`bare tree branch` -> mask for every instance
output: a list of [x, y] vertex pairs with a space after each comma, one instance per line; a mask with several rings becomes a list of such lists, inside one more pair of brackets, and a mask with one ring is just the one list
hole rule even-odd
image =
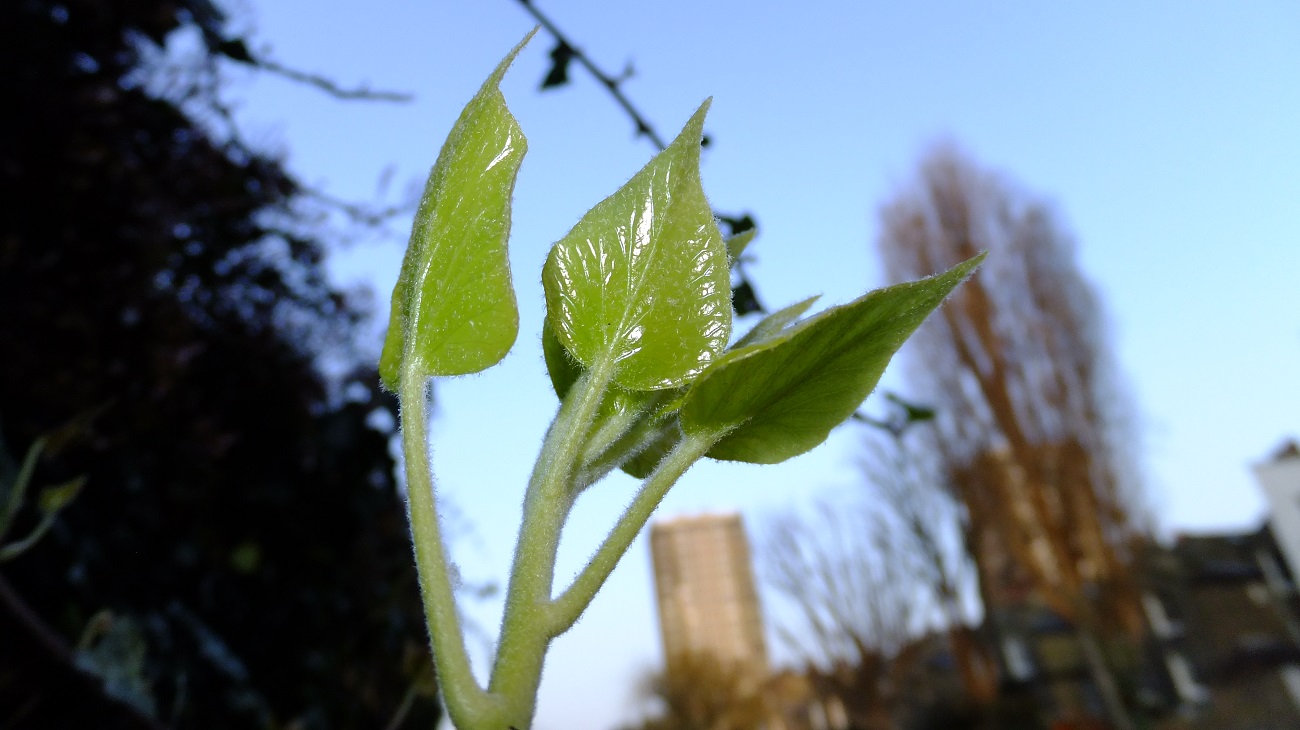
[[[530, 0], [519, 0], [520, 4], [556, 39], [558, 45], [553, 55], [558, 64], [564, 63], [570, 58], [579, 62], [608, 90], [615, 100], [631, 119], [636, 128], [636, 134], [647, 137], [660, 152], [668, 146], [647, 120], [621, 90], [621, 81], [630, 76], [628, 72], [617, 78], [606, 73], [595, 64], [585, 52], [571, 42], [545, 14]], [[558, 85], [554, 83], [544, 84], [544, 87]]]
[[250, 62], [253, 66], [297, 82], [312, 86], [336, 98], [343, 100], [360, 100], [405, 103], [412, 101], [414, 97], [412, 93], [373, 90], [365, 86], [350, 89], [341, 87], [335, 82], [321, 75], [300, 71], [266, 58], [255, 58]]
[[241, 38], [221, 38], [218, 25], [204, 25], [205, 40], [214, 52], [232, 61], [270, 72], [296, 82], [312, 86], [338, 99], [380, 101], [404, 103], [415, 98], [409, 93], [371, 90], [365, 86], [353, 89], [344, 88], [325, 76], [294, 69], [250, 50], [246, 41]]
[[[555, 39], [557, 44], [551, 53], [553, 66], [541, 85], [543, 89], [552, 88], [567, 83], [567, 65], [572, 59], [582, 64], [612, 96], [633, 122], [638, 136], [645, 136], [661, 152], [668, 146], [646, 118], [623, 92], [621, 83], [633, 75], [630, 64], [624, 72], [616, 77], [603, 71], [581, 48], [571, 43], [551, 19], [542, 12], [532, 0], [517, 0]], [[733, 264], [739, 280], [732, 293], [733, 307], [739, 315], [765, 311], [753, 286], [746, 276], [744, 270], [745, 258]], [[733, 237], [756, 226], [751, 214], [730, 215], [714, 210], [714, 216], [721, 223], [727, 225]], [[710, 137], [706, 134], [701, 141], [702, 146], [710, 145]]]

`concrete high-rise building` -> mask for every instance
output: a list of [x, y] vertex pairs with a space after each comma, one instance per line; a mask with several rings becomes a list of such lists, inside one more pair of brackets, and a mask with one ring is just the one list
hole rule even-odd
[[766, 675], [768, 667], [761, 612], [753, 572], [750, 550], [740, 515], [728, 514], [670, 519], [653, 524], [650, 537], [662, 638], [665, 655], [671, 665], [674, 658], [694, 654], [708, 654], [721, 663], [738, 665], [759, 676]]

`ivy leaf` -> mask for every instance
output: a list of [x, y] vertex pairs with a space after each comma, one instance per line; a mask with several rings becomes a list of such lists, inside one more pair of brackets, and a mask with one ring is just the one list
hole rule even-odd
[[716, 219], [729, 227], [732, 236], [738, 235], [746, 231], [756, 228], [756, 223], [753, 218], [749, 213], [745, 213], [739, 217], [719, 214]]
[[900, 409], [904, 422], [908, 424], [919, 423], [934, 420], [936, 416], [936, 412], [933, 408], [908, 401], [892, 392], [886, 392], [883, 397]]
[[681, 407], [680, 420], [685, 433], [729, 432], [707, 453], [711, 458], [756, 463], [777, 463], [808, 451], [823, 442], [831, 430], [850, 416], [875, 386], [889, 360], [906, 339], [961, 281], [968, 277], [985, 256], [981, 254], [940, 275], [873, 291], [849, 304], [829, 309], [773, 337], [727, 353], [694, 382]]
[[742, 316], [753, 313], [760, 313], [765, 311], [749, 281], [742, 276], [740, 282], [732, 291], [732, 308], [738, 316]]
[[732, 306], [736, 315], [741, 316], [752, 313], [766, 311], [758, 299], [755, 290], [740, 268], [740, 261], [744, 252], [754, 239], [758, 230], [753, 226], [725, 240], [730, 265], [739, 272], [740, 280], [738, 284], [732, 288]]
[[591, 209], [550, 251], [542, 273], [549, 321], [562, 346], [587, 369], [599, 362], [614, 365], [613, 383], [631, 391], [678, 387], [696, 376], [725, 348], [731, 328], [730, 279], [726, 248], [703, 192], [699, 175], [699, 142], [709, 101], [704, 102], [678, 137], [618, 191]]
[[499, 88], [500, 80], [518, 53], [537, 31], [533, 31], [505, 57], [461, 114], [450, 133], [429, 176], [414, 221], [411, 236], [392, 298], [392, 312], [379, 367], [382, 382], [389, 390], [397, 390], [401, 367], [414, 366], [420, 375], [458, 375], [481, 371], [500, 361], [514, 344], [518, 329], [518, 314], [508, 264], [507, 251], [512, 195], [517, 172], [528, 145]]
[[577, 55], [577, 51], [562, 40], [549, 52], [552, 63], [540, 86], [541, 91], [562, 86], [569, 82], [568, 73], [569, 62]]

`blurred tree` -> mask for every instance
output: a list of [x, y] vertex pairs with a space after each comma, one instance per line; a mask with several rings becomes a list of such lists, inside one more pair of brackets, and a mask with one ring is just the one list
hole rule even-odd
[[[44, 453], [36, 478], [49, 484], [85, 475], [85, 489], [38, 544], [3, 567], [0, 595], [0, 727], [79, 727], [383, 727], [398, 712], [410, 725], [431, 726], [438, 714], [427, 675], [426, 639], [404, 516], [389, 449], [394, 407], [349, 346], [362, 311], [325, 280], [319, 236], [298, 212], [301, 189], [277, 162], [243, 145], [217, 100], [219, 59], [260, 65], [210, 0], [14, 0], [0, 4], [0, 96], [11, 111], [0, 117], [0, 182], [6, 213], [0, 223], [0, 414], [11, 454], [67, 421], [81, 416], [80, 438]], [[192, 58], [167, 43], [176, 39], [199, 42]], [[402, 703], [411, 687], [423, 700]]]
[[934, 713], [936, 709], [989, 700], [987, 660], [974, 641], [960, 598], [964, 556], [941, 531], [943, 513], [952, 511], [934, 486], [904, 491], [918, 472], [897, 470], [897, 463], [871, 460], [869, 470], [874, 482], [862, 502], [848, 504], [819, 503], [813, 515], [788, 514], [776, 522], [763, 546], [764, 571], [771, 586], [793, 606], [798, 626], [783, 626], [777, 630], [805, 659], [807, 676], [820, 696], [833, 696], [839, 699], [850, 727], [872, 730], [911, 726], [911, 720]]
[[725, 664], [710, 654], [691, 654], [669, 658], [669, 670], [647, 676], [640, 690], [642, 700], [656, 707], [639, 723], [624, 730], [752, 730], [763, 725], [767, 712], [759, 682], [744, 667]]
[[804, 655], [807, 675], [825, 692], [841, 699], [852, 728], [883, 730], [893, 727], [893, 718], [906, 690], [895, 681], [910, 661], [903, 651], [916, 634], [924, 587], [915, 578], [918, 556], [901, 552], [895, 524], [872, 503], [849, 506], [821, 501], [812, 517], [791, 513], [774, 523], [762, 548], [764, 572], [770, 585], [795, 608], [800, 626], [778, 628], [785, 641]]
[[885, 392], [883, 416], [855, 415], [873, 428], [865, 433], [859, 465], [865, 479], [860, 501], [819, 503], [812, 514], [787, 513], [773, 524], [762, 547], [764, 571], [769, 584], [794, 607], [795, 624], [778, 627], [778, 632], [806, 661], [804, 672], [818, 696], [839, 698], [850, 728], [1037, 728], [1037, 720], [1021, 711], [1022, 698], [999, 691], [996, 659], [980, 637], [973, 597], [978, 579], [961, 530], [962, 507], [946, 489], [940, 461], [934, 458], [929, 430], [937, 412]]
[[891, 280], [931, 274], [987, 248], [989, 257], [974, 279], [963, 286], [915, 336], [908, 355], [913, 389], [936, 406], [938, 427], [933, 444], [944, 479], [964, 506], [967, 544], [979, 568], [981, 592], [987, 613], [997, 622], [1001, 610], [1038, 601], [1079, 630], [1097, 684], [1117, 728], [1127, 724], [1117, 687], [1098, 650], [1097, 637], [1133, 637], [1142, 625], [1130, 570], [1132, 545], [1145, 529], [1145, 516], [1130, 450], [1133, 443], [1125, 397], [1107, 348], [1096, 294], [1077, 270], [1072, 243], [1047, 205], [1019, 191], [1005, 179], [976, 167], [952, 147], [940, 146], [922, 161], [918, 179], [883, 207], [879, 247]]
[[995, 698], [997, 689], [996, 662], [977, 638], [974, 627], [978, 619], [972, 612], [972, 594], [979, 584], [972, 559], [964, 544], [961, 507], [947, 487], [940, 461], [934, 458], [931, 429], [937, 414], [933, 409], [912, 403], [888, 392], [884, 394], [886, 415], [879, 420], [857, 413], [857, 419], [874, 427], [864, 438], [859, 464], [878, 519], [889, 526], [890, 553], [902, 556], [908, 566], [907, 575], [918, 594], [917, 602], [933, 604], [931, 619], [946, 633], [950, 651], [962, 681], [963, 701], [975, 706], [985, 706]]

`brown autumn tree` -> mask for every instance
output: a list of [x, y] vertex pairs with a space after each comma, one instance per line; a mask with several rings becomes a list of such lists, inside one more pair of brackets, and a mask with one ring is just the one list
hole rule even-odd
[[[1145, 532], [1144, 512], [1132, 464], [1127, 402], [1108, 349], [1097, 294], [1077, 269], [1073, 242], [1049, 206], [999, 175], [979, 168], [951, 146], [938, 146], [923, 159], [917, 179], [883, 206], [879, 248], [891, 281], [932, 274], [986, 250], [990, 255], [975, 278], [963, 285], [914, 337], [909, 355], [911, 387], [938, 410], [934, 449], [945, 482], [964, 506], [966, 542], [979, 568], [981, 596], [990, 615], [1025, 604], [1040, 604], [1087, 635], [1124, 636], [1136, 633], [1141, 625], [1129, 566], [1133, 541]], [[1086, 648], [1093, 674], [1118, 726], [1117, 690], [1102, 658]]]

